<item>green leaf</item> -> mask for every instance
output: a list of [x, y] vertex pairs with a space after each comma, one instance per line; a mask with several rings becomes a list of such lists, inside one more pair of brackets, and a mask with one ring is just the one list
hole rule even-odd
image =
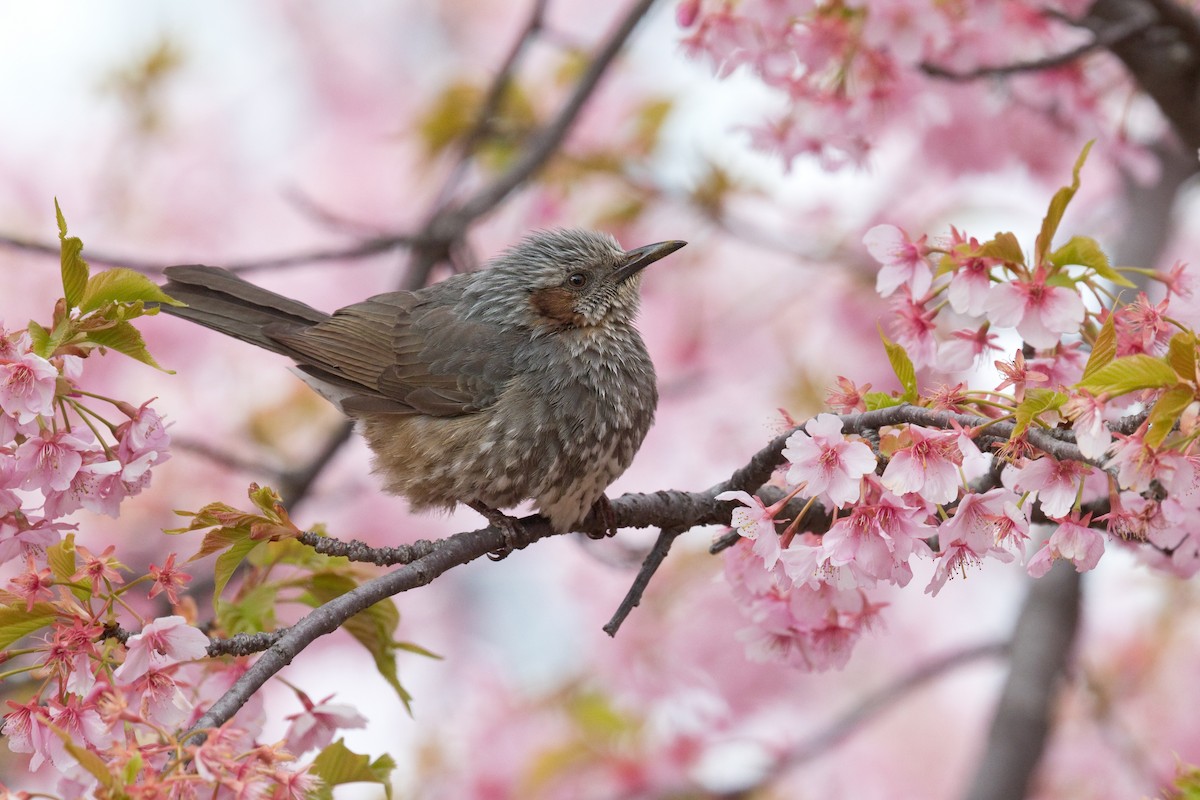
[[55, 733], [61, 737], [68, 752], [101, 784], [111, 789], [117, 788], [117, 778], [111, 774], [107, 763], [101, 756], [84, 746], [77, 744], [70, 735], [56, 726], [52, 726]]
[[1050, 262], [1060, 268], [1070, 265], [1080, 265], [1095, 271], [1099, 276], [1117, 285], [1128, 287], [1136, 286], [1112, 267], [1107, 256], [1093, 237], [1075, 236], [1048, 256]]
[[[393, 600], [387, 599], [378, 602], [349, 618], [343, 625], [347, 632], [361, 644], [372, 656], [378, 671], [393, 688], [406, 708], [410, 710], [411, 696], [399, 681], [395, 657], [396, 646], [394, 637], [401, 618]], [[357, 584], [350, 576], [340, 573], [327, 571], [315, 573], [310, 578], [307, 596], [300, 598], [315, 608], [355, 588]]]
[[1042, 264], [1049, 249], [1053, 238], [1056, 233], [1066, 208], [1080, 187], [1080, 172], [1095, 141], [1091, 140], [1085, 145], [1073, 168], [1071, 185], [1058, 190], [1052, 199], [1035, 243], [1035, 265]]
[[883, 342], [890, 363], [904, 390], [900, 401], [914, 403], [918, 398], [918, 390], [915, 369], [911, 360], [902, 346], [890, 340], [884, 333], [882, 327], [877, 326], [880, 337]]
[[1181, 332], [1174, 335], [1170, 341], [1166, 358], [1167, 362], [1181, 379], [1185, 381], [1196, 382], [1198, 377], [1197, 370], [1197, 340], [1194, 332]]
[[[66, 584], [71, 582], [71, 578], [77, 570], [77, 564], [73, 533], [69, 533], [62, 541], [47, 547], [47, 560], [53, 577], [56, 583]], [[82, 586], [71, 588], [71, 592], [82, 602], [86, 602], [92, 593]]]
[[51, 351], [49, 347], [50, 333], [41, 325], [31, 320], [28, 324], [27, 328], [31, 341], [31, 349], [33, 353], [47, 359], [51, 355]]
[[32, 609], [26, 610], [24, 605], [17, 607], [0, 607], [0, 649], [4, 649], [24, 637], [49, 625], [55, 620], [57, 615], [54, 607], [50, 603], [40, 602], [33, 605]]
[[89, 267], [81, 255], [83, 244], [78, 237], [67, 236], [67, 223], [56, 198], [55, 207], [60, 239], [62, 279], [65, 299], [69, 308], [76, 307], [84, 291], [88, 280]]
[[1068, 396], [1062, 393], [1042, 388], [1027, 389], [1024, 400], [1015, 408], [1015, 418], [1016, 424], [1012, 434], [1014, 438], [1025, 432], [1033, 421], [1042, 413], [1060, 408], [1067, 400]]
[[1136, 354], [1116, 359], [1095, 371], [1091, 376], [1081, 381], [1076, 387], [1086, 389], [1095, 395], [1106, 393], [1113, 397], [1144, 389], [1156, 389], [1174, 385], [1178, 379], [1174, 370], [1163, 360], [1142, 354]]
[[1177, 384], [1163, 393], [1155, 404], [1148, 417], [1149, 426], [1145, 438], [1146, 444], [1153, 448], [1159, 447], [1172, 430], [1182, 414], [1195, 398], [1195, 388], [1186, 384]]
[[388, 798], [392, 797], [391, 782], [391, 774], [396, 766], [394, 760], [386, 754], [372, 761], [367, 755], [353, 752], [345, 744], [343, 739], [339, 739], [323, 749], [314, 759], [312, 765], [312, 772], [322, 779], [323, 785], [320, 791], [324, 793], [333, 787], [349, 783], [364, 782], [381, 784]]
[[185, 305], [162, 292], [158, 285], [142, 274], [126, 268], [114, 268], [95, 274], [87, 281], [85, 289], [79, 303], [80, 310], [86, 313], [97, 309], [108, 303], [130, 303], [138, 301], [159, 303], [177, 306]]
[[897, 406], [906, 402], [900, 398], [893, 396], [883, 392], [869, 392], [863, 395], [864, 403], [868, 411]]
[[1117, 347], [1114, 321], [1114, 317], [1110, 314], [1104, 323], [1094, 343], [1083, 373], [1083, 378], [1085, 382], [1098, 371], [1112, 362], [1116, 355]]
[[110, 327], [88, 332], [87, 340], [100, 346], [120, 352], [169, 374], [174, 374], [173, 370], [164, 370], [150, 355], [139, 331], [130, 323], [122, 321]]
[[250, 552], [262, 543], [247, 537], [233, 543], [231, 547], [217, 557], [214, 567], [215, 571], [213, 596], [215, 601], [219, 598], [234, 572]]
[[993, 258], [1007, 263], [1024, 264], [1024, 255], [1018, 240], [1012, 232], [998, 232], [993, 239], [982, 244], [974, 254], [977, 257]]
[[232, 602], [218, 601], [215, 605], [216, 616], [220, 629], [230, 635], [241, 633], [256, 633], [273, 630], [277, 627], [275, 611], [279, 587], [277, 583], [265, 583], [241, 592], [237, 600]]

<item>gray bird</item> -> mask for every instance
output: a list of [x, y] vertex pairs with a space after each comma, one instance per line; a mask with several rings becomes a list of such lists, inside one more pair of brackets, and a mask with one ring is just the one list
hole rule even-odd
[[359, 424], [387, 490], [406, 497], [415, 510], [468, 505], [502, 526], [508, 519], [499, 511], [531, 498], [556, 531], [565, 532], [582, 522], [593, 508], [610, 520], [605, 490], [630, 464], [653, 420], [658, 395], [652, 362], [633, 322], [638, 306], [641, 269], [684, 246], [683, 241], [665, 241], [625, 252], [610, 235], [579, 229], [537, 232], [494, 259], [481, 271], [457, 275], [421, 290], [384, 293], [328, 314], [249, 283], [224, 269], [198, 265], [167, 268], [165, 293], [188, 305], [161, 310], [293, 359], [306, 381]]

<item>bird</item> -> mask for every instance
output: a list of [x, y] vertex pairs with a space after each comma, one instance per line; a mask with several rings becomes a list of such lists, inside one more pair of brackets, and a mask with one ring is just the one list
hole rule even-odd
[[611, 534], [612, 510], [604, 490], [629, 467], [654, 420], [658, 397], [654, 366], [635, 324], [643, 269], [687, 244], [673, 239], [625, 251], [612, 235], [583, 229], [536, 230], [473, 272], [460, 273], [425, 288], [379, 294], [329, 314], [253, 284], [226, 269], [198, 264], [166, 267], [164, 292], [184, 306], [161, 305], [162, 311], [293, 359], [298, 375], [358, 424], [386, 492], [405, 497], [413, 511], [451, 510], [461, 503], [474, 509], [512, 536], [515, 520], [502, 512], [530, 499], [557, 533], [574, 531], [595, 510]]

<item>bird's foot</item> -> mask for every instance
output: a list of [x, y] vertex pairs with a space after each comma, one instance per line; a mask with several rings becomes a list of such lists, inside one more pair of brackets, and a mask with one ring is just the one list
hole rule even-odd
[[586, 534], [590, 539], [597, 540], [615, 536], [617, 532], [615, 514], [610, 501], [603, 493], [595, 502], [591, 509], [590, 514], [596, 516], [603, 526], [603, 533], [590, 532]]
[[494, 561], [498, 561], [507, 557], [516, 547], [520, 525], [519, 520], [485, 504], [479, 501], [471, 501], [466, 504], [487, 519], [490, 525], [498, 529], [502, 534], [504, 543], [502, 547], [488, 553], [488, 558]]

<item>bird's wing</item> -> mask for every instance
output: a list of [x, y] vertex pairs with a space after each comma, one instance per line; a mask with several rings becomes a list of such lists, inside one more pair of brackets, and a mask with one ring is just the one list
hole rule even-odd
[[304, 329], [291, 328], [267, 331], [267, 335], [283, 344], [303, 372], [348, 392], [340, 404], [347, 413], [381, 412], [446, 417], [470, 413], [490, 406], [496, 399], [513, 373], [513, 353], [520, 335], [495, 325], [461, 320], [453, 308], [461, 292], [443, 284], [434, 291], [398, 292], [380, 295], [337, 311], [331, 318]]

